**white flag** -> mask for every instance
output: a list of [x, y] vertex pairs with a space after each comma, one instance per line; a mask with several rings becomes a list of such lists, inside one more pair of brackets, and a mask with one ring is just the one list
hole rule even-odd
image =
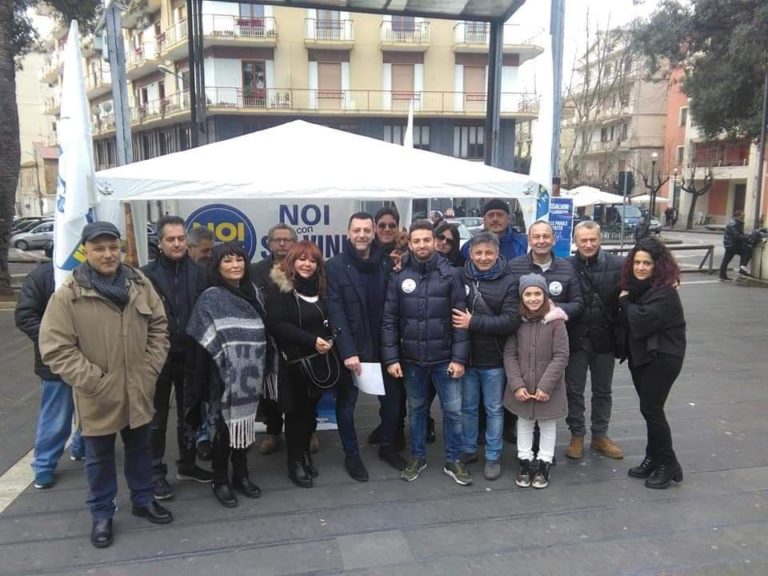
[[60, 118], [58, 124], [58, 134], [60, 150], [54, 232], [54, 259], [56, 288], [60, 286], [72, 270], [85, 259], [80, 241], [82, 229], [87, 222], [95, 202], [95, 182], [90, 117], [85, 88], [77, 21], [72, 21], [64, 53], [64, 62]]

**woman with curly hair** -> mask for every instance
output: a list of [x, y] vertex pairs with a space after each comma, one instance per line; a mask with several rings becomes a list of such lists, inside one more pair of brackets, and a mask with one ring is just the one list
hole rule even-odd
[[664, 412], [664, 406], [671, 388], [681, 370], [686, 348], [686, 325], [679, 293], [680, 270], [669, 250], [656, 238], [644, 238], [629, 252], [622, 270], [619, 300], [621, 318], [627, 330], [627, 349], [630, 371], [640, 402], [640, 409], [647, 426], [647, 441], [645, 458], [640, 465], [629, 470], [629, 477], [644, 478], [647, 488], [665, 489], [673, 481], [682, 482], [683, 472], [674, 452], [670, 428]]

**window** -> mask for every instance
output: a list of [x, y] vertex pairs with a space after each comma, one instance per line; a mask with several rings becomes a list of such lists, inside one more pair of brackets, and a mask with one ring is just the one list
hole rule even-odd
[[242, 61], [242, 79], [243, 93], [242, 91], [243, 106], [247, 107], [260, 106], [264, 106], [266, 102], [266, 82], [265, 65], [264, 61]]
[[688, 114], [688, 107], [681, 107], [679, 110], [679, 114], [678, 125], [681, 126], [686, 126], [687, 122]]
[[684, 160], [684, 147], [685, 146], [681, 145], [676, 147], [675, 163], [679, 165], [683, 164]]
[[[427, 125], [415, 125], [413, 129], [413, 142], [414, 148], [429, 150], [430, 140], [430, 127]], [[406, 130], [406, 125], [384, 125], [384, 141], [399, 144], [403, 143]]]
[[411, 16], [402, 16], [392, 15], [392, 28], [393, 32], [400, 33], [413, 33], [415, 29], [415, 18]]
[[318, 107], [322, 109], [340, 109], [342, 96], [341, 85], [341, 63], [337, 62], [318, 62], [318, 90], [317, 95], [318, 103]]
[[415, 98], [414, 90], [414, 64], [391, 64], [392, 109], [408, 110], [411, 100]]
[[340, 40], [342, 37], [342, 23], [340, 19], [340, 15], [339, 11], [318, 9], [317, 12], [316, 35], [318, 40]]
[[600, 141], [603, 142], [608, 142], [608, 130], [605, 128], [601, 128], [600, 135]]
[[620, 141], [624, 141], [628, 139], [628, 123], [623, 123], [621, 127], [621, 132]]
[[485, 92], [486, 79], [484, 66], [463, 66], [464, 76], [464, 111], [480, 111], [484, 110], [486, 97]]
[[454, 157], [470, 159], [484, 159], [484, 126], [456, 126], [454, 129]]
[[468, 43], [476, 43], [483, 44], [488, 41], [488, 34], [487, 32], [489, 24], [481, 22], [468, 21], [464, 22], [465, 42]]
[[240, 3], [239, 8], [239, 14], [241, 18], [264, 18], [264, 9], [262, 5], [252, 4]]

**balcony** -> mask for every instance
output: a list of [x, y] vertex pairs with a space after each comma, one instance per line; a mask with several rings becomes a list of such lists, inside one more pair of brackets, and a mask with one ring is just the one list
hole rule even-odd
[[[505, 24], [503, 31], [503, 53], [508, 54], [518, 54], [519, 58], [518, 66], [544, 52], [544, 43], [548, 41], [546, 33], [541, 29], [526, 27], [515, 24]], [[463, 53], [487, 53], [489, 48], [490, 32], [490, 27], [489, 23], [459, 22], [454, 27], [454, 52]]]
[[421, 52], [426, 51], [430, 43], [430, 23], [426, 21], [422, 22], [404, 23], [395, 24], [393, 27], [393, 21], [382, 21], [380, 29], [380, 46], [381, 50], [396, 51]]
[[47, 98], [44, 103], [44, 111], [46, 115], [57, 115], [60, 113], [61, 103], [59, 98]]
[[182, 117], [186, 117], [189, 109], [189, 96], [188, 92], [180, 92], [136, 106], [130, 107], [130, 119], [132, 125], [139, 125], [152, 124], [158, 126], [174, 123]]
[[305, 45], [309, 48], [344, 49], [351, 49], [354, 44], [354, 22], [351, 20], [327, 20], [305, 19]]
[[111, 92], [111, 76], [109, 64], [105, 62], [96, 67], [91, 69], [86, 75], [86, 86], [87, 96], [90, 100]]
[[[219, 15], [203, 14], [203, 37], [204, 47], [221, 46], [276, 47], [278, 38], [276, 18], [270, 17], [242, 18], [230, 15]], [[165, 59], [176, 60], [187, 57], [188, 52], [187, 37], [187, 20], [181, 20], [165, 30], [157, 39], [161, 54]]]
[[126, 10], [122, 10], [122, 24], [124, 28], [132, 29], [141, 27], [146, 28], [146, 21], [150, 14], [157, 12], [161, 8], [162, 0], [131, 0]]
[[41, 71], [41, 81], [50, 84], [57, 82], [59, 76], [62, 72], [63, 62], [62, 54], [60, 51], [56, 51], [51, 54], [46, 56]]
[[[240, 112], [260, 112], [280, 114], [314, 112], [328, 114], [387, 115], [402, 116], [407, 113], [409, 102], [413, 99], [415, 112], [420, 114], [471, 117], [485, 117], [486, 96], [482, 93], [446, 92], [394, 92], [390, 91], [277, 89], [254, 90], [237, 87], [206, 87], [207, 108], [209, 113]], [[501, 93], [501, 116], [507, 118], [535, 118], [538, 113], [538, 97], [523, 93]]]
[[114, 113], [110, 113], [105, 115], [92, 115], [92, 131], [93, 135], [106, 135], [115, 131], [115, 120]]
[[129, 80], [134, 80], [157, 70], [157, 66], [162, 63], [157, 42], [145, 42], [137, 46], [126, 49], [126, 78]]

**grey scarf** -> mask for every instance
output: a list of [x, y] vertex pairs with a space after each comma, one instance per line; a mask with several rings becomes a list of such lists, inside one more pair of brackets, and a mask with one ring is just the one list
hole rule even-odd
[[122, 264], [119, 267], [115, 276], [111, 278], [103, 276], [86, 263], [82, 265], [85, 276], [92, 287], [98, 293], [114, 303], [122, 309], [127, 305], [130, 300], [130, 296], [128, 280], [128, 270], [126, 266]]

